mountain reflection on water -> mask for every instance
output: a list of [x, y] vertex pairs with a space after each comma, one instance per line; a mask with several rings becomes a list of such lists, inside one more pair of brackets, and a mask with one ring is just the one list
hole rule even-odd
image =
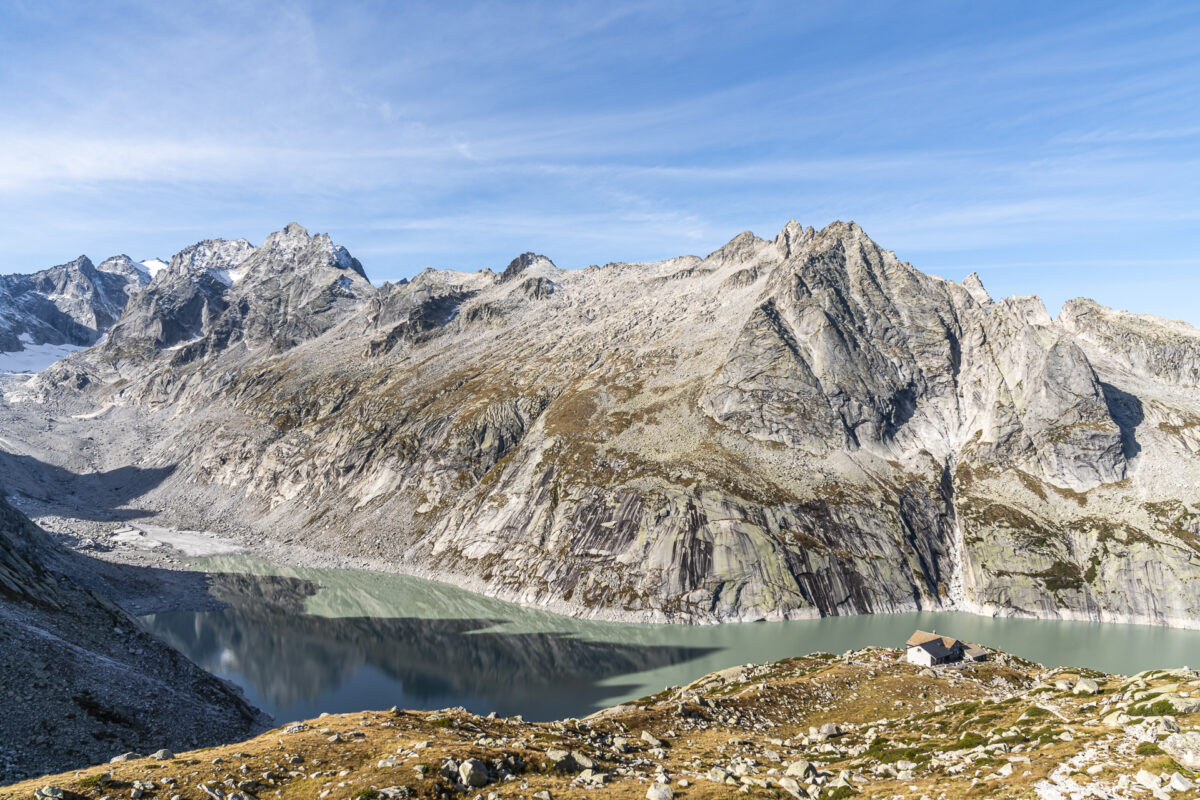
[[250, 700], [282, 722], [332, 713], [391, 707], [438, 708], [461, 705], [479, 713], [521, 714], [535, 720], [582, 716], [600, 708], [691, 681], [710, 672], [743, 663], [766, 662], [819, 651], [838, 653], [870, 645], [900, 647], [914, 629], [934, 630], [1016, 653], [1044, 664], [1083, 666], [1126, 674], [1154, 668], [1200, 664], [1200, 631], [1136, 625], [985, 617], [962, 612], [923, 612], [705, 626], [628, 624], [573, 619], [488, 598], [449, 585], [398, 575], [351, 570], [290, 568], [239, 556], [199, 559], [194, 566], [208, 573], [210, 593], [226, 607], [218, 611], [180, 611], [143, 617], [144, 625], [207, 669], [242, 686]]
[[314, 582], [290, 577], [222, 573], [210, 575], [210, 593], [228, 606], [220, 611], [162, 613], [142, 618], [146, 627], [208, 670], [242, 685], [250, 699], [281, 721], [315, 716], [320, 713], [390, 707], [435, 708], [462, 705], [481, 713], [522, 714], [531, 719], [548, 719], [584, 713], [605, 706], [608, 699], [627, 695], [637, 684], [601, 683], [610, 679], [687, 661], [711, 652], [713, 648], [619, 643], [581, 639], [559, 632], [505, 632], [490, 630], [507, 621], [487, 618], [329, 617], [307, 613], [304, 602], [321, 590]]

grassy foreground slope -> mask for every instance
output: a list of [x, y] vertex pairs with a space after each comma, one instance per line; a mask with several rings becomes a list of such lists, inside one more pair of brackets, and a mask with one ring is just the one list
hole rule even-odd
[[1200, 736], [1200, 673], [1186, 670], [1154, 671], [1130, 678], [1085, 670], [1049, 669], [1005, 655], [983, 664], [931, 670], [904, 663], [902, 652], [872, 648], [836, 656], [821, 654], [726, 670], [581, 720], [534, 723], [449, 709], [437, 712], [371, 711], [290, 723], [242, 743], [185, 753], [136, 758], [0, 788], [0, 799], [41, 797], [189, 800], [403, 798], [721, 798], [737, 793], [773, 798], [1193, 797]]

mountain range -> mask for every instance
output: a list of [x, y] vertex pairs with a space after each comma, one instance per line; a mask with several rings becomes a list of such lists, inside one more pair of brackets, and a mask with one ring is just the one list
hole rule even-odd
[[744, 233], [707, 256], [566, 270], [531, 252], [494, 271], [426, 270], [410, 281], [374, 286], [347, 250], [292, 223], [255, 248], [244, 240], [208, 240], [183, 250], [144, 284], [134, 264], [125, 303], [106, 328], [95, 311], [89, 348], [5, 389], [5, 447], [73, 474], [134, 468], [161, 476], [128, 502], [169, 525], [227, 533], [264, 552], [427, 575], [518, 602], [594, 618], [700, 622], [933, 609], [1194, 626], [1200, 606], [1200, 467], [1200, 332], [1185, 324], [1072, 300], [1053, 319], [1037, 297], [991, 298], [976, 275], [959, 283], [927, 275], [878, 246], [854, 223], [836, 222], [819, 231], [791, 222], [772, 240]]
[[[147, 267], [121, 255], [106, 259], [97, 267], [84, 255], [73, 261], [31, 274], [0, 276], [0, 370], [19, 364], [36, 370], [71, 351], [94, 344], [116, 321], [132, 296], [150, 281], [151, 273]], [[6, 354], [26, 353], [25, 357], [5, 358]]]

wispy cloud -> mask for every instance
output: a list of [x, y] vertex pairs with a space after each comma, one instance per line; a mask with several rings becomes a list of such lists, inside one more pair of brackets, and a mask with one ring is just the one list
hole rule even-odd
[[402, 277], [428, 265], [491, 266], [531, 247], [569, 265], [710, 251], [746, 227], [770, 236], [791, 216], [811, 225], [849, 217], [918, 266], [943, 269], [976, 264], [1043, 281], [1037, 269], [1092, 280], [1088, 264], [1140, 262], [1163, 273], [1187, 269], [1180, 253], [1200, 252], [1195, 186], [1200, 184], [1195, 86], [1200, 85], [1200, 10], [1187, 4], [1064, 6], [1024, 3], [1006, 8], [936, 3], [903, 8], [873, 2], [805, 7], [769, 2], [561, 4], [460, 3], [122, 2], [79, 6], [48, 1], [0, 8], [0, 238], [0, 272], [31, 268], [88, 252], [163, 256], [201, 236], [261, 236], [292, 218], [339, 236], [381, 278]]
[[1194, 139], [1200, 136], [1200, 125], [1170, 128], [1114, 129], [1101, 129], [1062, 137], [1058, 140], [1069, 144], [1118, 143], [1128, 143]]

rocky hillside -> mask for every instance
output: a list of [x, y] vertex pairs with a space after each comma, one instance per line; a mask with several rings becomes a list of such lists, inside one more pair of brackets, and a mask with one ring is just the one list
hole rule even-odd
[[0, 498], [0, 784], [43, 773], [89, 764], [129, 749], [192, 748], [256, 734], [266, 727], [266, 718], [226, 684], [209, 675], [156, 638], [143, 632], [136, 621], [102, 595], [81, 587], [98, 583], [85, 558], [59, 548], [50, 538], [4, 500]]
[[149, 271], [126, 256], [120, 255], [106, 260], [96, 266], [84, 255], [68, 263], [27, 275], [0, 276], [0, 352], [20, 352], [30, 345], [92, 345], [110, 328], [122, 313], [131, 295], [135, 294], [150, 280]]
[[1012, 658], [961, 667], [918, 668], [903, 662], [900, 652], [871, 649], [836, 656], [818, 654], [772, 664], [734, 668], [580, 720], [530, 724], [517, 717], [477, 716], [456, 708], [439, 712], [371, 711], [291, 723], [249, 741], [199, 752], [125, 755], [109, 764], [1, 788], [0, 799], [125, 797], [213, 800], [255, 797], [447, 798], [615, 798], [657, 800], [747, 797], [837, 800], [841, 798], [1093, 798], [1196, 797], [1196, 770], [1200, 769], [1200, 705], [1190, 696], [1200, 689], [1200, 673], [1186, 670], [1154, 671], [1130, 678], [1061, 668], [1052, 671]]
[[960, 284], [924, 274], [872, 242], [856, 224], [838, 222], [820, 231], [790, 223], [771, 241], [744, 232], [708, 257], [563, 270], [541, 255], [524, 254], [500, 271], [426, 271], [407, 284], [373, 287], [347, 251], [293, 223], [257, 249], [243, 242], [206, 241], [179, 254], [126, 309], [105, 342], [8, 391], [4, 410], [10, 445], [75, 472], [137, 467], [163, 476], [132, 502], [181, 526], [226, 531], [254, 548], [285, 544], [317, 558], [430, 575], [494, 595], [577, 614], [613, 618], [706, 621], [954, 608], [996, 613], [1196, 625], [1200, 615], [1200, 460], [1200, 333], [1188, 326], [1074, 300], [1055, 320], [1035, 296], [993, 300], [975, 275]]

